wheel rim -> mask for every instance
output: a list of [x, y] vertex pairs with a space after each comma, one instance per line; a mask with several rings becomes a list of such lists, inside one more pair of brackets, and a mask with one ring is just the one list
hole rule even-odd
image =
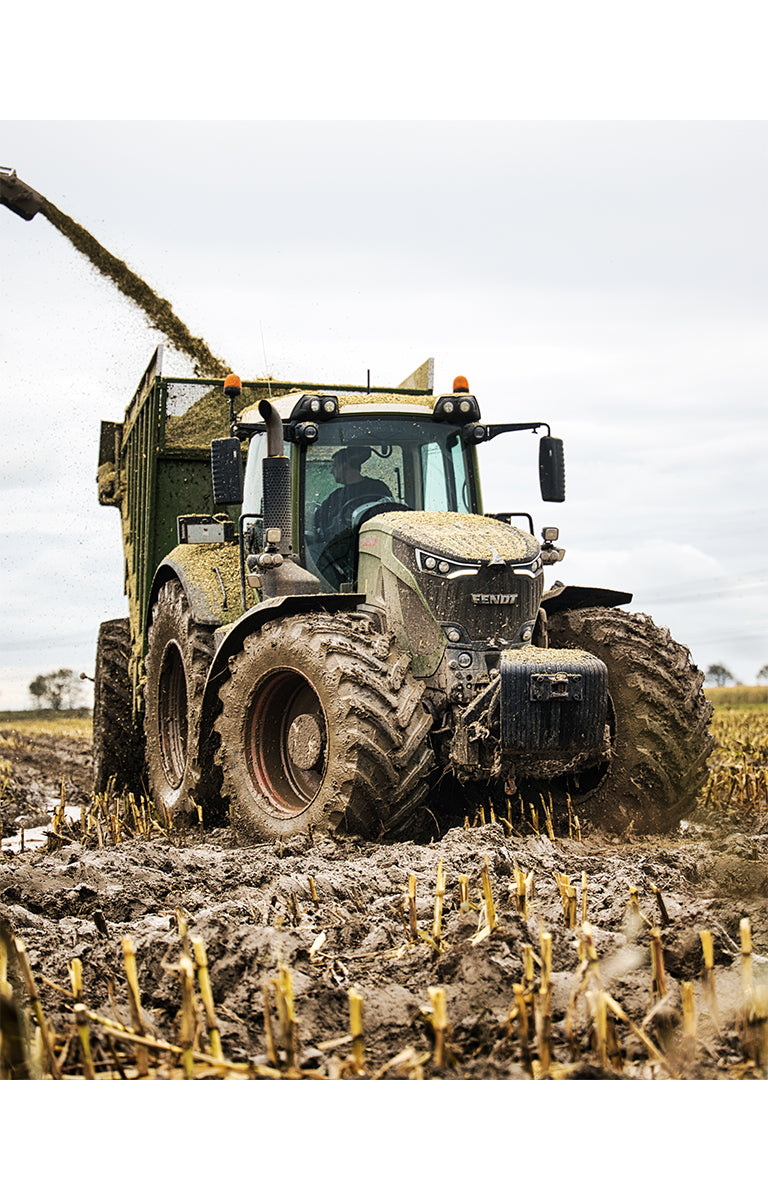
[[187, 722], [188, 708], [186, 675], [180, 648], [175, 642], [170, 642], [166, 649], [160, 674], [158, 701], [158, 714], [160, 755], [164, 772], [171, 788], [176, 789], [180, 787], [184, 774], [187, 758]]
[[316, 692], [305, 677], [296, 671], [284, 670], [274, 673], [264, 682], [252, 704], [245, 725], [245, 757], [252, 781], [257, 791], [265, 797], [271, 809], [285, 816], [295, 816], [305, 811], [316, 797], [321, 787], [327, 764], [327, 726], [321, 702]]

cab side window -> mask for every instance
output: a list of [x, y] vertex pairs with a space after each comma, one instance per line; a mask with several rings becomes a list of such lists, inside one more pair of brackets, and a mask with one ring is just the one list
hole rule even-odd
[[265, 433], [257, 433], [250, 438], [244, 486], [244, 496], [242, 510], [244, 517], [243, 529], [248, 549], [252, 551], [261, 548], [263, 525], [263, 462], [267, 453], [267, 438]]

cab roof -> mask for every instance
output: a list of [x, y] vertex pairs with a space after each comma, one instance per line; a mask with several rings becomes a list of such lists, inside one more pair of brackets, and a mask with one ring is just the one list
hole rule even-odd
[[[408, 414], [419, 415], [431, 414], [437, 398], [432, 394], [419, 395], [406, 393], [373, 391], [347, 392], [329, 389], [318, 390], [302, 389], [271, 398], [271, 403], [282, 420], [287, 421], [299, 400], [304, 396], [314, 396], [333, 395], [337, 398], [341, 414], [350, 416], [358, 414], [369, 415], [373, 413], [404, 415]], [[251, 406], [241, 413], [239, 419], [244, 422], [261, 420], [257, 406]]]
[[[268, 397], [282, 420], [288, 420], [298, 401], [304, 396], [335, 395], [338, 401], [339, 410], [346, 415], [370, 415], [373, 410], [380, 413], [404, 415], [409, 413], [423, 416], [426, 410], [432, 413], [436, 398], [433, 393], [434, 379], [434, 358], [428, 358], [397, 386], [390, 389], [365, 387], [356, 388], [345, 385], [290, 384], [286, 392], [285, 385], [275, 384], [276, 390], [281, 387], [281, 394]], [[244, 422], [260, 420], [257, 405], [250, 405], [240, 413], [240, 420]]]

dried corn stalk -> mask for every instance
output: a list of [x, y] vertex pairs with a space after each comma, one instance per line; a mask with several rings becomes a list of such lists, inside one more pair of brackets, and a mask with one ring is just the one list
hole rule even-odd
[[55, 1079], [61, 1079], [61, 1074], [54, 1050], [53, 1037], [43, 1012], [42, 1006], [26, 952], [25, 944], [21, 938], [15, 937], [13, 942], [17, 958], [24, 980], [37, 1023], [49, 1070]]
[[197, 968], [198, 984], [205, 1014], [211, 1055], [216, 1059], [223, 1058], [220, 1031], [215, 1011], [213, 995], [210, 981], [206, 949], [202, 938], [192, 938], [192, 946]]
[[408, 905], [409, 927], [411, 937], [414, 941], [418, 940], [418, 927], [416, 907], [416, 876], [410, 873], [408, 881]]
[[530, 1044], [530, 1018], [529, 1007], [530, 999], [527, 989], [521, 984], [513, 984], [513, 991], [515, 1002], [511, 1015], [516, 1017], [518, 1029], [523, 1067], [530, 1076], [534, 1076]]
[[752, 960], [752, 949], [751, 926], [748, 918], [743, 918], [740, 923], [742, 983], [745, 1000], [749, 1004], [753, 985]]
[[577, 892], [572, 885], [569, 876], [558, 872], [554, 872], [554, 877], [558, 886], [566, 927], [571, 928], [576, 927]]
[[363, 996], [353, 988], [348, 993], [350, 1017], [351, 1051], [351, 1062], [356, 1073], [362, 1074], [365, 1069], [363, 1010]]
[[196, 1028], [194, 1001], [194, 972], [192, 960], [187, 954], [182, 953], [179, 964], [179, 972], [182, 994], [182, 1009], [181, 1018], [180, 1041], [183, 1053], [183, 1063], [186, 1077], [191, 1080], [194, 1076], [194, 1060], [193, 1056]]
[[683, 1032], [681, 1044], [681, 1057], [684, 1065], [691, 1065], [695, 1059], [697, 1039], [697, 1018], [695, 1004], [694, 988], [692, 982], [684, 981], [680, 984], [683, 1019]]
[[651, 944], [652, 982], [651, 992], [654, 999], [659, 999], [665, 996], [667, 992], [667, 988], [664, 968], [663, 951], [660, 931], [655, 927], [650, 930]]
[[712, 933], [708, 930], [701, 930], [700, 935], [702, 946], [704, 964], [702, 974], [702, 985], [705, 998], [716, 1027], [719, 1031], [720, 1023], [714, 975], [714, 954]]
[[443, 866], [443, 861], [441, 858], [438, 864], [435, 897], [434, 913], [432, 935], [435, 944], [439, 947], [441, 943], [442, 920], [443, 906], [445, 894], [445, 876]]
[[87, 1010], [81, 1002], [74, 1006], [74, 1012], [80, 1044], [80, 1056], [84, 1074], [86, 1079], [95, 1080], [94, 1066], [90, 1044]]
[[428, 987], [428, 993], [433, 1013], [431, 1021], [434, 1033], [433, 1063], [438, 1068], [443, 1068], [446, 1064], [446, 1042], [448, 1030], [446, 999], [444, 989], [437, 987]]
[[[128, 987], [128, 997], [132, 1023], [134, 1033], [142, 1037], [146, 1033], [141, 1011], [139, 986], [134, 944], [130, 936], [124, 936], [121, 942], [123, 951], [125, 970]], [[146, 1076], [148, 1072], [148, 1059], [146, 1047], [139, 1043], [137, 1050], [137, 1063], [138, 1073], [140, 1077]]]
[[490, 932], [496, 927], [496, 913], [492, 890], [489, 865], [486, 855], [482, 875], [482, 881], [485, 904], [486, 921]]
[[662, 927], [668, 925], [670, 921], [662, 893], [656, 885], [651, 882], [650, 885], [652, 892], [654, 893], [659, 911]]

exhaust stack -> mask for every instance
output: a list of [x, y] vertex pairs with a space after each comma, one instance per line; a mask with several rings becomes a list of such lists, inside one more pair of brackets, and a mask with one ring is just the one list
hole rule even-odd
[[291, 543], [292, 525], [291, 464], [285, 453], [282, 420], [270, 401], [262, 400], [259, 405], [259, 412], [266, 425], [267, 443], [267, 456], [263, 462], [263, 518], [265, 542], [265, 551], [255, 557], [254, 566], [259, 573], [252, 576], [253, 583], [262, 590], [264, 600], [291, 595], [314, 594], [320, 591], [320, 584], [316, 577], [299, 565]]
[[259, 412], [266, 425], [267, 439], [267, 455], [263, 463], [264, 530], [277, 529], [281, 530], [281, 551], [289, 554], [291, 550], [292, 515], [291, 494], [290, 459], [285, 455], [282, 422], [277, 412], [267, 400], [262, 400], [259, 405]]

